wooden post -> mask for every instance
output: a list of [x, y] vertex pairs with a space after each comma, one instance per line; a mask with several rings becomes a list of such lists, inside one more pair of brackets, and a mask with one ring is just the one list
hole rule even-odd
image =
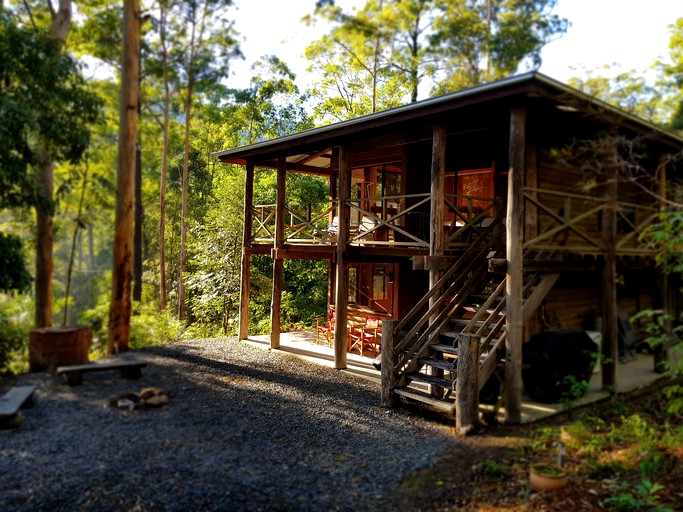
[[[659, 307], [666, 314], [672, 314], [671, 308], [669, 278], [665, 272], [660, 270], [657, 275], [659, 296], [653, 298], [655, 303], [659, 303]], [[660, 211], [665, 211], [666, 207], [665, 200], [667, 196], [667, 184], [666, 159], [662, 156], [660, 159], [657, 171], [657, 176], [659, 187], [660, 205]], [[669, 356], [668, 343], [661, 343], [654, 347], [654, 371], [657, 373], [665, 373]], [[666, 333], [671, 333], [671, 322], [667, 321], [663, 327]]]
[[381, 405], [384, 407], [396, 407], [399, 401], [398, 397], [394, 392], [397, 382], [397, 374], [394, 369], [396, 362], [396, 357], [394, 351], [395, 342], [394, 331], [398, 321], [395, 319], [391, 318], [382, 320], [382, 337], [381, 360]]
[[479, 356], [480, 336], [468, 333], [458, 334], [458, 349], [457, 368], [456, 393], [456, 429], [461, 435], [466, 435], [472, 432], [479, 424], [479, 403], [478, 399], [479, 391], [478, 383], [479, 365]]
[[334, 351], [334, 364], [336, 369], [343, 369], [347, 367], [348, 335], [347, 319], [348, 315], [348, 297], [349, 285], [347, 255], [347, 249], [349, 233], [350, 211], [347, 201], [350, 197], [351, 185], [350, 155], [348, 149], [342, 145], [339, 149], [338, 212], [338, 237], [336, 251], [336, 275], [335, 314]]
[[248, 163], [246, 167], [245, 192], [244, 199], [244, 209], [243, 242], [241, 264], [240, 301], [238, 336], [240, 340], [248, 338], [249, 315], [250, 279], [250, 253], [253, 219], [252, 213], [253, 199], [254, 171], [254, 164]]
[[506, 219], [506, 254], [507, 264], [506, 287], [506, 347], [505, 394], [506, 422], [516, 424], [521, 423], [522, 367], [523, 321], [523, 302], [522, 298], [523, 282], [523, 254], [524, 220], [523, 195], [525, 164], [525, 140], [526, 110], [524, 106], [512, 107], [510, 122], [508, 193], [508, 199]]
[[[446, 133], [445, 126], [434, 126], [432, 144], [430, 223], [430, 256], [443, 256], [445, 244], [444, 219], [445, 169]], [[433, 288], [441, 277], [442, 271], [430, 266], [429, 277], [429, 289]], [[430, 393], [437, 398], [443, 396], [443, 389], [439, 387], [430, 385]], [[443, 370], [435, 367], [429, 367], [430, 374], [439, 378], [443, 378]], [[441, 297], [439, 292], [430, 298], [430, 309]], [[434, 321], [435, 315], [430, 320], [430, 325]]]
[[[339, 165], [339, 158], [338, 151], [333, 151], [333, 155], [331, 159], [331, 167], [329, 181], [329, 186], [331, 210], [329, 216], [329, 222], [331, 223], [336, 215], [338, 215], [338, 207], [335, 207], [335, 202], [337, 199], [337, 192], [338, 180], [337, 180]], [[334, 260], [334, 256], [331, 255], [328, 266], [328, 312], [330, 304], [333, 304], [336, 296], [336, 269]]]
[[270, 344], [271, 349], [280, 349], [281, 311], [282, 284], [283, 276], [283, 260], [280, 251], [284, 246], [285, 195], [286, 193], [286, 161], [284, 157], [278, 158], [277, 183], [276, 208], [274, 250], [272, 299], [271, 304], [271, 321]]
[[615, 168], [607, 171], [604, 195], [606, 202], [606, 207], [603, 211], [602, 220], [602, 239], [605, 249], [605, 258], [602, 270], [603, 339], [602, 337], [602, 389], [612, 392], [616, 392], [618, 381], [617, 373], [618, 351], [618, 315], [616, 281], [616, 239], [618, 180], [617, 170]]

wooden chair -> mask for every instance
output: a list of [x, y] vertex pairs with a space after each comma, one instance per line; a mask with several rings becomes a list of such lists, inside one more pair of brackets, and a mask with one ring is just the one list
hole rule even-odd
[[381, 318], [366, 316], [365, 323], [361, 326], [349, 327], [349, 353], [357, 349], [362, 357], [366, 348], [370, 350], [376, 355], [381, 351], [381, 340], [382, 336], [381, 329]]
[[324, 340], [328, 346], [332, 346], [332, 342], [334, 337], [335, 315], [335, 311], [331, 311], [328, 317], [316, 318], [316, 343]]

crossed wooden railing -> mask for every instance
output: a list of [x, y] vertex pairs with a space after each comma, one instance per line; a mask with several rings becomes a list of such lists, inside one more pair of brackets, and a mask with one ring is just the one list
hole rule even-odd
[[[351, 218], [356, 220], [351, 226], [349, 243], [353, 245], [376, 246], [403, 246], [429, 248], [428, 216], [432, 199], [431, 194], [406, 194], [371, 198], [351, 199], [346, 202], [351, 211]], [[285, 205], [285, 244], [336, 244], [338, 227], [336, 221], [337, 200], [331, 200], [300, 204]], [[463, 246], [462, 238], [465, 232], [481, 234], [481, 226], [485, 219], [494, 215], [495, 200], [477, 197], [449, 195], [444, 202], [444, 206], [455, 218], [448, 231], [446, 244], [452, 247]], [[251, 243], [272, 244], [275, 238], [276, 204], [266, 204], [252, 206], [252, 230]], [[483, 208], [473, 206], [483, 202], [489, 206]]]
[[[524, 196], [525, 202], [525, 210], [534, 210], [538, 213], [539, 235], [525, 241], [524, 248], [539, 250], [560, 250], [597, 255], [607, 252], [602, 239], [601, 228], [603, 214], [612, 207], [610, 203], [599, 197], [533, 188], [525, 188]], [[648, 225], [652, 224], [659, 211], [657, 207], [620, 201], [616, 203], [617, 221], [616, 251], [618, 255], [636, 256], [641, 255], [652, 255], [657, 248], [650, 242], [643, 240], [640, 235]]]

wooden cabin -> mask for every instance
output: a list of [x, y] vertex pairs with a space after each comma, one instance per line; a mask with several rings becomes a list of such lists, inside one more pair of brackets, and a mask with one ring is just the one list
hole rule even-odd
[[[273, 260], [271, 348], [279, 347], [283, 260], [291, 257], [329, 260], [329, 304], [334, 313], [332, 338], [336, 368], [345, 368], [347, 352], [359, 312], [382, 319], [382, 403], [389, 406], [400, 403], [399, 398], [422, 401], [455, 414], [459, 422], [475, 422], [478, 393], [495, 372], [503, 372], [505, 417], [511, 423], [520, 421], [523, 345], [534, 335], [548, 329], [590, 329], [602, 332], [603, 382], [605, 388], [617, 386], [618, 314], [650, 307], [669, 309], [678, 301], [653, 262], [657, 249], [639, 236], [665, 206], [650, 191], [666, 196], [668, 184], [678, 171], [670, 157], [683, 149], [681, 138], [538, 73], [530, 73], [366, 116], [215, 154], [222, 161], [246, 166], [245, 211], [239, 338], [247, 338], [251, 254], [269, 254]], [[639, 169], [648, 173], [651, 181], [618, 179], [622, 152], [615, 144], [612, 155], [593, 162], [588, 154], [576, 155], [577, 164], [562, 156], [564, 148], [580, 146], [580, 140], [596, 140], [605, 133], [639, 143]], [[329, 179], [329, 200], [321, 204], [295, 205], [287, 204], [286, 173], [309, 173]], [[277, 174], [277, 204], [253, 205], [254, 167], [273, 169]], [[418, 380], [430, 384], [430, 393], [421, 392], [410, 385]]]

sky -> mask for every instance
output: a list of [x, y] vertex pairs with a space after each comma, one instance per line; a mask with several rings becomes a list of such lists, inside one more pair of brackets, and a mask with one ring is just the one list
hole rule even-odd
[[[559, 0], [554, 13], [569, 20], [572, 25], [564, 35], [549, 43], [543, 50], [541, 72], [564, 83], [570, 78], [583, 75], [582, 69], [598, 69], [607, 64], [617, 64], [614, 70], [644, 72], [654, 61], [668, 57], [669, 26], [683, 15], [683, 0]], [[313, 12], [315, 0], [235, 0], [235, 28], [246, 38], [241, 45], [245, 60], [232, 64], [233, 74], [228, 82], [234, 87], [247, 87], [250, 75], [250, 65], [263, 55], [275, 54], [287, 63], [297, 75], [297, 84], [305, 89], [305, 69], [307, 64], [302, 55], [305, 47], [320, 36], [322, 28], [308, 27], [299, 21], [302, 17]], [[352, 7], [361, 7], [365, 0], [336, 0], [337, 4], [348, 10]]]

